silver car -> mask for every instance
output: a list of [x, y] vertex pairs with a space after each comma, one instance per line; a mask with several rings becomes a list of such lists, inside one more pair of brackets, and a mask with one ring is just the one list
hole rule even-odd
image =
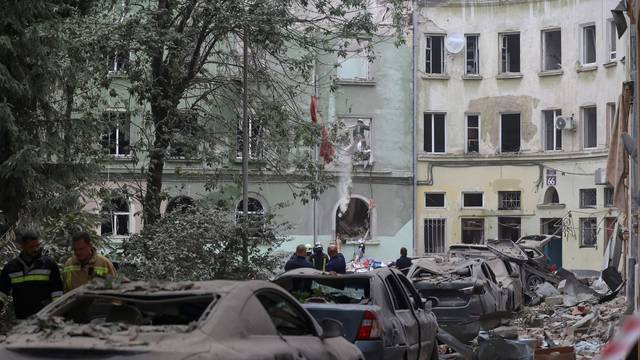
[[342, 337], [343, 330], [339, 322], [327, 319], [321, 327], [305, 309], [290, 295], [276, 285], [262, 281], [211, 281], [205, 282], [155, 284], [144, 282], [127, 283], [114, 290], [88, 285], [67, 294], [15, 328], [11, 334], [0, 344], [0, 359], [7, 360], [69, 358], [96, 359], [193, 359], [363, 359], [361, 352]]

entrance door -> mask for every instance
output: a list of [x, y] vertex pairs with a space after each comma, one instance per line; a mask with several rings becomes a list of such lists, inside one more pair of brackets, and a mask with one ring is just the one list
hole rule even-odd
[[546, 234], [550, 235], [554, 234], [559, 237], [559, 239], [553, 240], [546, 244], [544, 248], [544, 254], [548, 257], [550, 264], [555, 264], [558, 268], [562, 267], [562, 218], [541, 218], [541, 230], [542, 234]]

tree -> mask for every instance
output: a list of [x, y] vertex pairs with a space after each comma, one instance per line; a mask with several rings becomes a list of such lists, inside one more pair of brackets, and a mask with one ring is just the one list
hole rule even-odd
[[[322, 190], [323, 167], [310, 161], [309, 151], [292, 151], [292, 149], [308, 149], [318, 143], [319, 130], [306, 121], [307, 115], [300, 105], [307, 102], [301, 95], [310, 92], [309, 83], [320, 54], [330, 52], [346, 53], [346, 42], [362, 36], [372, 37], [378, 29], [367, 7], [370, 0], [329, 1], [325, 0], [224, 0], [216, 1], [194, 0], [127, 1], [122, 20], [95, 33], [109, 53], [132, 53], [132, 60], [128, 67], [129, 93], [142, 105], [150, 106], [149, 127], [151, 131], [137, 146], [137, 152], [147, 154], [143, 166], [146, 178], [142, 199], [145, 227], [159, 221], [164, 167], [169, 152], [184, 133], [182, 114], [185, 109], [198, 114], [198, 131], [189, 131], [192, 141], [203, 142], [202, 155], [209, 166], [214, 168], [236, 156], [234, 151], [228, 151], [237, 144], [239, 111], [243, 85], [240, 76], [243, 69], [241, 45], [246, 41], [249, 57], [247, 93], [249, 100], [253, 156], [260, 159], [256, 171], [290, 176], [296, 194], [315, 196]], [[396, 29], [402, 28], [402, 0], [389, 0], [380, 3], [389, 8]], [[261, 137], [263, 142], [254, 141], [253, 137]]]

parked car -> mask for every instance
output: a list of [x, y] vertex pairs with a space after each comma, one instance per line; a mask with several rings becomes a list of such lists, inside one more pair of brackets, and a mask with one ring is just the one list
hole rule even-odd
[[531, 297], [536, 297], [535, 292], [537, 285], [547, 282], [557, 286], [562, 279], [554, 273], [554, 269], [550, 268], [547, 257], [544, 253], [544, 248], [550, 241], [560, 240], [560, 237], [553, 235], [543, 235], [529, 235], [521, 237], [516, 243], [524, 252], [527, 256], [527, 261], [521, 264], [523, 282], [525, 286], [526, 293]]
[[274, 284], [262, 281], [210, 281], [206, 282], [153, 284], [143, 282], [133, 282], [112, 290], [87, 285], [65, 295], [36, 314], [35, 318], [20, 324], [0, 345], [0, 359], [4, 360], [77, 358], [88, 359], [187, 359], [191, 360], [206, 359], [362, 359], [363, 355], [358, 348], [343, 338], [341, 324], [334, 320], [324, 320], [321, 327], [307, 311], [290, 295]]
[[500, 285], [494, 273], [488, 263], [480, 258], [471, 259], [452, 257], [438, 261], [427, 258], [415, 259], [408, 275], [423, 298], [434, 300], [433, 311], [437, 318], [439, 326], [462, 341], [467, 342], [473, 340], [481, 329], [486, 330], [494, 328], [501, 323], [507, 309], [509, 291]]
[[517, 311], [524, 306], [524, 291], [519, 266], [503, 254], [502, 247], [518, 247], [509, 240], [504, 244], [494, 243], [490, 246], [477, 244], [456, 244], [449, 247], [448, 255], [451, 257], [470, 258], [479, 258], [484, 259], [493, 271], [499, 284], [504, 288], [508, 290], [507, 310], [513, 311]]
[[436, 337], [438, 326], [434, 315], [425, 304], [409, 279], [396, 269], [382, 268], [368, 272], [339, 275], [330, 275], [314, 269], [298, 269], [287, 272], [276, 277], [273, 281], [297, 297], [308, 311], [319, 321], [326, 319], [335, 319], [343, 322], [345, 338], [352, 342], [361, 349], [367, 360], [382, 359], [437, 359]]

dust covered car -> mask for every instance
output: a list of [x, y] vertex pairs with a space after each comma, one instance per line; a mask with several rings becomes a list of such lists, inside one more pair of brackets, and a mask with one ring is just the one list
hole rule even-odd
[[435, 260], [427, 258], [415, 259], [408, 275], [423, 298], [430, 299], [433, 305], [432, 310], [436, 316], [439, 326], [462, 341], [468, 342], [474, 339], [480, 331], [494, 328], [500, 324], [507, 311], [508, 290], [499, 284], [493, 271], [483, 259], [469, 259], [452, 257], [448, 259]]
[[276, 285], [262, 281], [211, 281], [205, 282], [155, 284], [136, 282], [124, 284], [117, 289], [106, 289], [87, 285], [67, 294], [15, 328], [0, 345], [0, 359], [7, 360], [69, 358], [96, 359], [187, 359], [191, 360], [208, 359], [363, 359], [362, 354], [356, 347], [343, 338], [341, 325], [335, 320], [324, 320], [322, 328], [296, 300]]

